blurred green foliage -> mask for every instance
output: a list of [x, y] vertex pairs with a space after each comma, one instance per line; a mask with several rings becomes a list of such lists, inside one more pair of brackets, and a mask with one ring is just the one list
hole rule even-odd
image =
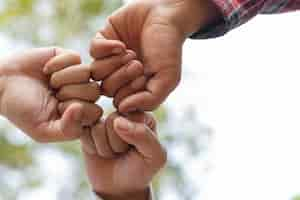
[[96, 30], [93, 25], [100, 23], [98, 19], [99, 16], [107, 14], [121, 5], [121, 0], [112, 0], [108, 1], [94, 0], [79, 0], [75, 1], [71, 0], [55, 0], [51, 1], [39, 0], [14, 0], [4, 1], [2, 0], [3, 7], [0, 11], [0, 30], [5, 32], [14, 37], [27, 43], [29, 42], [34, 44], [53, 45], [64, 44], [73, 40], [79, 37], [90, 37], [92, 32], [93, 35]]
[[4, 135], [0, 135], [0, 145], [1, 149], [0, 154], [0, 163], [5, 163], [6, 167], [17, 168], [23, 168], [29, 166], [33, 164], [33, 159], [31, 154], [31, 150], [28, 145], [24, 144], [25, 145], [17, 145], [10, 143]]
[[[35, 46], [58, 45], [68, 48], [74, 48], [83, 53], [83, 56], [88, 57], [88, 53], [86, 49], [90, 39], [103, 24], [107, 15], [123, 4], [121, 0], [79, 0], [75, 1], [71, 0], [0, 0], [0, 30], [15, 41], [23, 43], [30, 47]], [[77, 200], [90, 199], [91, 190], [85, 176], [84, 165], [81, 155], [81, 151], [79, 142], [69, 142], [49, 145], [43, 144], [37, 144], [28, 139], [20, 143], [16, 142], [14, 138], [18, 133], [13, 129], [7, 128], [7, 124], [5, 123], [0, 125], [0, 176], [0, 199], [10, 200], [15, 200], [22, 195], [24, 191], [32, 190], [38, 187], [43, 187], [46, 181], [41, 168], [43, 167], [38, 161], [43, 150], [48, 150], [53, 154], [57, 153], [71, 163], [68, 169], [74, 174], [71, 187], [70, 185], [61, 185], [57, 196], [57, 200]], [[200, 152], [206, 152], [209, 141], [210, 129], [198, 122], [194, 113], [190, 111], [181, 111], [183, 116], [178, 119], [174, 119], [172, 112], [165, 107], [161, 107], [154, 113], [159, 123], [159, 135], [162, 142], [169, 152], [169, 161], [167, 166], [164, 171], [157, 176], [153, 183], [154, 189], [159, 200], [162, 198], [168, 189], [172, 188], [178, 199], [185, 200], [192, 199], [195, 191], [186, 174], [183, 163], [198, 157]], [[179, 149], [184, 152], [184, 158], [179, 160], [176, 151]], [[11, 179], [3, 175], [18, 177], [16, 183], [12, 183]], [[112, 110], [112, 107], [106, 107], [105, 110]]]
[[300, 195], [298, 195], [294, 197], [293, 198], [292, 200], [300, 200]]

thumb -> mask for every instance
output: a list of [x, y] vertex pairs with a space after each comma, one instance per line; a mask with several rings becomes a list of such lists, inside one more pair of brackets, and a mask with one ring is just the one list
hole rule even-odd
[[42, 134], [35, 138], [37, 141], [44, 142], [50, 142], [67, 141], [77, 139], [82, 135], [86, 133], [90, 130], [87, 128], [85, 129], [81, 124], [83, 113], [83, 109], [81, 104], [75, 103], [74, 103], [67, 108], [60, 119], [43, 124], [40, 127], [41, 132], [42, 130]]
[[64, 134], [69, 137], [77, 137], [81, 135], [83, 131], [82, 120], [83, 122], [83, 107], [81, 104], [77, 103], [73, 103], [67, 107], [61, 118], [61, 128]]
[[163, 148], [156, 137], [153, 131], [143, 123], [138, 123], [130, 121], [123, 117], [118, 117], [114, 122], [114, 128], [117, 134], [126, 142], [134, 146], [137, 152], [144, 158], [148, 161], [154, 164], [159, 168], [163, 165], [165, 164], [167, 158], [165, 150]]

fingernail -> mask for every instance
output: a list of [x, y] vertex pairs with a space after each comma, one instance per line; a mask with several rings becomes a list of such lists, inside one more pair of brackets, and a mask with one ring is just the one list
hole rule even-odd
[[122, 48], [116, 48], [112, 50], [112, 53], [115, 54], [120, 54], [124, 51], [123, 50]]
[[44, 67], [43, 69], [43, 73], [46, 74], [48, 74], [48, 67]]
[[122, 131], [127, 132], [131, 132], [129, 131], [133, 130], [134, 126], [134, 124], [128, 120], [122, 117], [120, 117], [115, 120], [116, 128], [120, 129]]

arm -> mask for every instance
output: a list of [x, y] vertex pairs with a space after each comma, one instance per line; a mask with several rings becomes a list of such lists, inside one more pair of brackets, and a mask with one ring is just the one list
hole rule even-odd
[[[68, 65], [80, 65], [81, 61], [80, 57], [77, 53], [57, 48], [48, 47], [46, 48], [33, 49], [20, 53], [13, 54], [9, 57], [0, 59], [0, 114], [8, 119], [12, 123], [33, 139], [40, 142], [51, 142], [73, 140], [78, 138], [86, 132], [82, 122], [93, 124], [95, 120], [85, 115], [86, 109], [84, 105], [80, 103], [70, 103], [63, 114], [59, 113], [58, 100], [55, 95], [49, 84], [49, 76], [45, 74], [43, 70], [46, 64], [51, 61], [59, 60], [55, 66]], [[101, 112], [100, 110], [96, 119], [100, 118]]]
[[[155, 121], [150, 115], [142, 113], [132, 113], [129, 118], [134, 120], [125, 119], [119, 115], [114, 121], [110, 121], [100, 122], [93, 127], [91, 135], [85, 135], [81, 139], [85, 160], [88, 177], [93, 189], [100, 199], [109, 200], [151, 200], [152, 195], [151, 194], [150, 183], [155, 175], [156, 175], [165, 164], [166, 160], [166, 153], [156, 137], [155, 131]], [[127, 152], [117, 155], [110, 159], [103, 158], [103, 154], [106, 142], [105, 137], [108, 134], [116, 134], [125, 142], [132, 146]], [[97, 154], [87, 150], [94, 145], [98, 147]], [[112, 131], [108, 131], [105, 127], [105, 123], [112, 123]], [[137, 121], [143, 121], [142, 123]]]

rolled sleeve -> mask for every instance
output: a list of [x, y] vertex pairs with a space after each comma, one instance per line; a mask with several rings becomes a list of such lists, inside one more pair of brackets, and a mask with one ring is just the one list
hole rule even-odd
[[212, 0], [220, 12], [222, 16], [218, 21], [214, 23], [202, 28], [198, 31], [192, 34], [191, 37], [193, 39], [204, 39], [213, 38], [221, 36], [245, 23], [260, 13], [267, 14], [279, 13], [291, 11], [300, 9], [300, 0]]
[[[150, 187], [148, 188], [149, 194], [148, 200], [155, 200], [153, 194], [153, 192], [152, 187]], [[97, 200], [106, 200], [100, 196], [100, 195], [95, 192], [94, 191], [95, 197], [94, 199]]]

